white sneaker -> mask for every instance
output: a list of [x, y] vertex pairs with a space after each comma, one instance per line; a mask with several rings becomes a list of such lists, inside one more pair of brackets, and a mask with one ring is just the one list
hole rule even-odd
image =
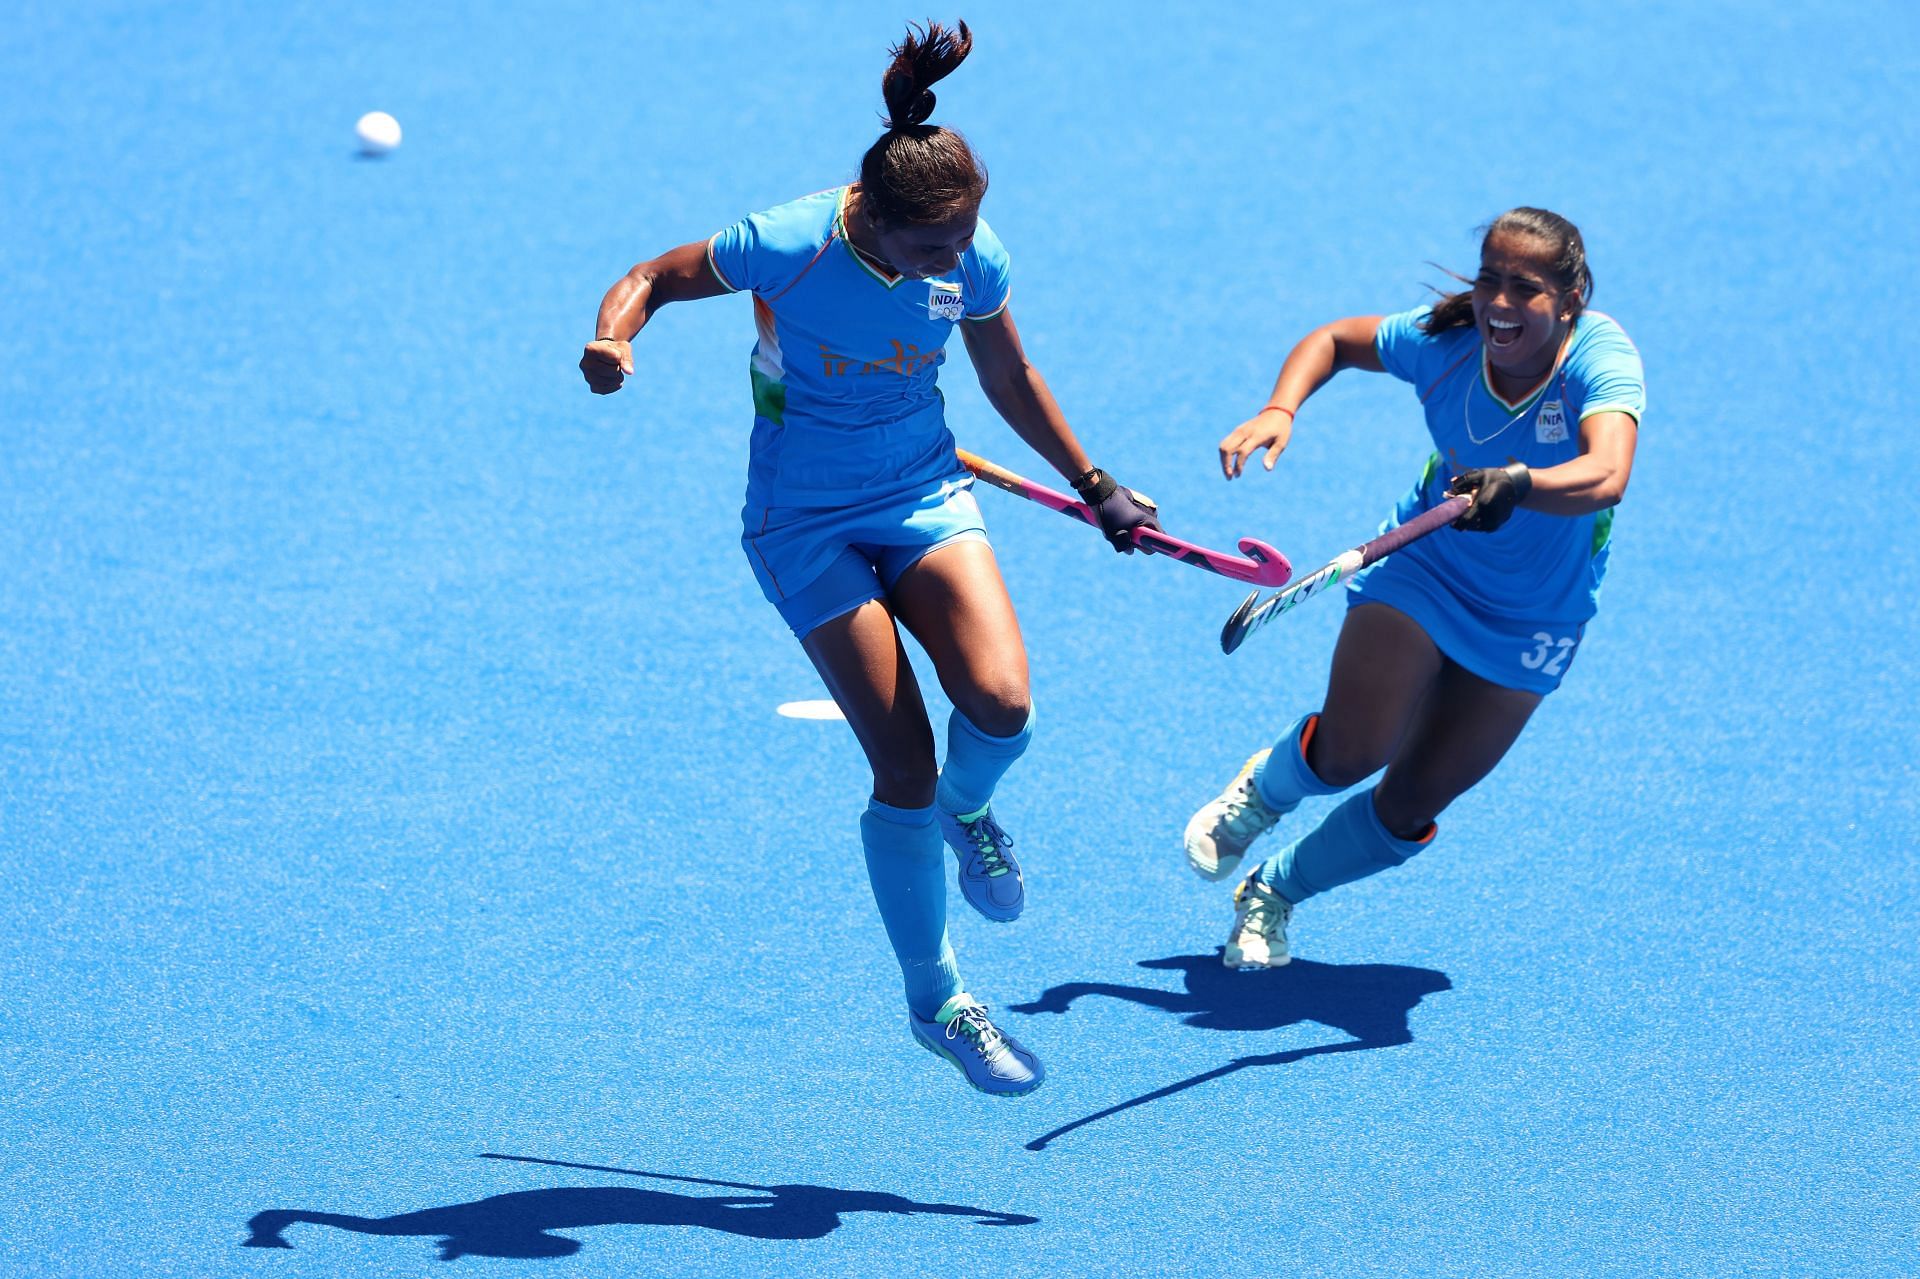
[[1235, 922], [1223, 952], [1223, 964], [1229, 968], [1278, 968], [1290, 962], [1287, 928], [1293, 909], [1292, 903], [1251, 876], [1235, 890]]
[[1200, 809], [1188, 823], [1184, 838], [1186, 857], [1193, 870], [1207, 880], [1219, 881], [1232, 875], [1254, 839], [1270, 830], [1283, 814], [1270, 808], [1257, 791], [1252, 773], [1271, 752], [1265, 748], [1251, 757], [1223, 792]]

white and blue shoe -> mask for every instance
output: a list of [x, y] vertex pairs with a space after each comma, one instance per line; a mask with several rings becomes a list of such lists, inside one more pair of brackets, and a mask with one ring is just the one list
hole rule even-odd
[[1203, 878], [1214, 881], [1225, 879], [1235, 871], [1256, 838], [1270, 831], [1285, 813], [1269, 807], [1254, 783], [1254, 772], [1271, 752], [1264, 749], [1252, 756], [1223, 791], [1192, 816], [1184, 835], [1184, 848], [1189, 866]]
[[1222, 953], [1223, 966], [1232, 969], [1259, 969], [1285, 967], [1291, 960], [1288, 930], [1294, 908], [1291, 902], [1261, 882], [1256, 875], [1249, 875], [1237, 888], [1234, 896], [1235, 920]]
[[1045, 1069], [1033, 1054], [991, 1022], [984, 1007], [963, 992], [948, 999], [932, 1020], [923, 1020], [909, 1010], [909, 1027], [917, 1043], [956, 1066], [974, 1089], [994, 1096], [1021, 1096], [1036, 1090], [1045, 1080]]
[[1011, 852], [1012, 839], [997, 823], [988, 804], [969, 814], [955, 814], [935, 806], [943, 837], [958, 859], [957, 883], [965, 900], [984, 917], [995, 922], [1012, 922], [1024, 911], [1024, 881], [1018, 864]]

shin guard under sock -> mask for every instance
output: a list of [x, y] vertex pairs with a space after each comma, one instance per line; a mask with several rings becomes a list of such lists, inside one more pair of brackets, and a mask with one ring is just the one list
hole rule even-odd
[[947, 755], [941, 772], [936, 794], [938, 805], [951, 814], [971, 814], [986, 806], [1001, 778], [1026, 750], [1032, 737], [1034, 718], [1030, 709], [1026, 724], [1016, 734], [1006, 737], [996, 737], [986, 734], [956, 708], [949, 718]]
[[1255, 873], [1262, 883], [1296, 905], [1313, 895], [1401, 864], [1430, 845], [1437, 835], [1437, 827], [1430, 825], [1423, 837], [1412, 841], [1394, 836], [1377, 817], [1370, 790], [1349, 798], [1330, 812], [1320, 825], [1262, 864]]
[[945, 848], [931, 807], [907, 809], [871, 800], [859, 823], [872, 892], [901, 970], [907, 1002], [917, 1015], [930, 1020], [950, 996], [961, 992], [962, 985], [946, 930]]
[[1262, 799], [1274, 812], [1289, 813], [1305, 798], [1336, 793], [1345, 788], [1326, 784], [1313, 772], [1306, 759], [1306, 750], [1319, 719], [1318, 714], [1309, 714], [1296, 721], [1274, 746], [1268, 756], [1254, 771], [1253, 782]]

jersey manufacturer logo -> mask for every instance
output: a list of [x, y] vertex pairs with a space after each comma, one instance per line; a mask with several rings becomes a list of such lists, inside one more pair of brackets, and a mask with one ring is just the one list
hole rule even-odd
[[960, 286], [930, 280], [929, 285], [928, 313], [933, 319], [957, 322], [962, 318], [963, 304]]
[[1540, 443], [1559, 443], [1569, 439], [1569, 429], [1562, 403], [1557, 400], [1543, 403], [1536, 418], [1536, 440]]

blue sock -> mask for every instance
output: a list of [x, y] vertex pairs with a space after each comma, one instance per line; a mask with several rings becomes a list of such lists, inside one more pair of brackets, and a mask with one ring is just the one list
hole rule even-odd
[[1005, 738], [987, 735], [956, 708], [949, 718], [947, 755], [941, 773], [936, 794], [937, 804], [949, 813], [971, 814], [986, 806], [1001, 778], [1026, 750], [1032, 738], [1034, 719], [1031, 709], [1026, 723], [1018, 733]]
[[1296, 721], [1276, 743], [1268, 757], [1256, 769], [1253, 776], [1254, 784], [1261, 797], [1271, 809], [1282, 814], [1290, 812], [1306, 797], [1333, 794], [1345, 788], [1327, 784], [1314, 774], [1305, 757], [1307, 744], [1320, 716], [1309, 714]]
[[1262, 864], [1255, 873], [1262, 883], [1296, 905], [1313, 895], [1401, 864], [1430, 845], [1437, 834], [1437, 826], [1430, 826], [1424, 837], [1415, 841], [1397, 838], [1384, 826], [1374, 810], [1371, 789], [1342, 802], [1314, 829]]
[[946, 929], [945, 848], [931, 807], [909, 809], [892, 806], [874, 799], [859, 820], [871, 888], [902, 972], [907, 1004], [922, 1019], [932, 1019], [946, 1001], [963, 989]]

